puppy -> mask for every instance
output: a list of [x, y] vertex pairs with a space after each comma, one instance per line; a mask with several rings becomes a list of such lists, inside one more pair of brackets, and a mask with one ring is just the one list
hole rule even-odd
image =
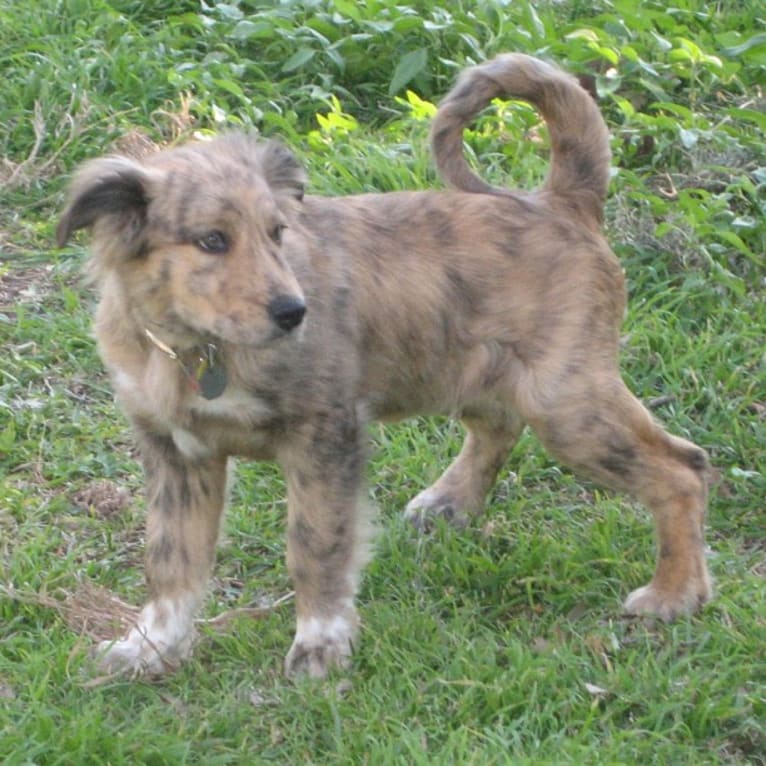
[[[332, 198], [304, 196], [305, 174], [292, 154], [279, 144], [236, 133], [158, 153], [141, 162], [113, 156], [86, 164], [75, 178], [56, 236], [62, 246], [78, 228], [92, 229], [91, 271], [101, 293], [94, 328], [121, 407], [132, 423], [145, 467], [147, 490], [146, 573], [150, 598], [127, 637], [102, 647], [101, 662], [106, 670], [158, 674], [173, 668], [191, 653], [194, 616], [205, 595], [226, 495], [227, 460], [233, 455], [279, 461], [287, 484], [287, 562], [296, 593], [297, 630], [285, 664], [287, 673], [319, 677], [348, 662], [359, 624], [353, 598], [367, 553], [368, 523], [363, 477], [368, 421], [440, 413], [459, 417], [468, 431], [460, 454], [438, 481], [409, 502], [405, 514], [420, 529], [442, 517], [460, 526], [477, 513], [522, 429], [528, 424], [551, 453], [575, 471], [638, 498], [655, 518], [659, 552], [654, 578], [627, 598], [625, 611], [669, 619], [695, 610], [712, 595], [702, 542], [709, 466], [703, 450], [663, 431], [625, 386], [618, 370], [619, 329], [626, 301], [622, 269], [599, 230], [611, 162], [607, 129], [593, 100], [573, 78], [545, 62], [520, 54], [508, 54], [467, 70], [441, 104], [432, 126], [432, 145], [438, 169], [453, 191], [403, 192]], [[539, 192], [525, 193], [490, 186], [473, 173], [462, 154], [463, 127], [494, 97], [526, 99], [542, 112], [550, 133], [552, 157], [549, 175]]]

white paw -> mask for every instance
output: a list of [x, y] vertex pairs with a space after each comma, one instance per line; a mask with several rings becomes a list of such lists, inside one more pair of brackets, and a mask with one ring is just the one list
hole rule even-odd
[[354, 610], [346, 614], [326, 618], [320, 617], [298, 618], [296, 634], [293, 644], [285, 660], [285, 672], [289, 677], [306, 676], [313, 678], [324, 678], [332, 669], [344, 669], [348, 667], [353, 649], [353, 643], [358, 630], [358, 619]]
[[140, 615], [137, 624], [123, 640], [101, 642], [97, 650], [97, 659], [100, 670], [110, 674], [121, 674], [133, 677], [144, 676], [158, 676], [174, 671], [190, 656], [194, 641], [193, 612], [183, 600], [162, 599], [146, 605]]

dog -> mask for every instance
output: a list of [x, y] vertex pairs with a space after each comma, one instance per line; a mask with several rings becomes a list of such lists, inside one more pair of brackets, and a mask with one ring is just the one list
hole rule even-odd
[[[360, 572], [368, 556], [370, 522], [363, 479], [369, 422], [435, 414], [457, 416], [468, 431], [461, 452], [439, 480], [408, 503], [406, 516], [424, 531], [440, 517], [460, 527], [477, 514], [522, 429], [529, 426], [553, 455], [576, 472], [640, 500], [654, 515], [659, 553], [652, 581], [628, 595], [625, 612], [668, 619], [692, 613], [712, 596], [703, 538], [709, 467], [704, 450], [664, 431], [623, 384], [618, 367], [619, 331], [626, 301], [623, 272], [600, 230], [610, 168], [609, 134], [595, 102], [573, 77], [547, 62], [512, 52], [466, 70], [439, 106], [430, 137], [437, 168], [451, 190], [397, 192], [336, 197], [303, 196], [307, 177], [293, 154], [281, 144], [236, 132], [162, 151], [140, 161], [111, 156], [86, 163], [75, 177], [56, 235], [61, 247], [82, 227], [92, 230], [90, 271], [100, 293], [94, 330], [119, 403], [132, 423], [145, 469], [147, 493], [146, 573], [149, 599], [126, 637], [100, 646], [101, 667], [112, 672], [156, 675], [176, 668], [192, 652], [194, 615], [204, 599], [225, 502], [228, 458], [235, 456], [279, 461], [287, 486], [287, 565], [295, 590], [297, 626], [284, 666], [288, 674], [320, 677], [349, 663], [359, 624], [355, 601]], [[541, 111], [550, 135], [551, 163], [544, 185], [530, 193], [491, 187], [472, 170], [463, 153], [463, 129], [494, 97], [525, 99]]]

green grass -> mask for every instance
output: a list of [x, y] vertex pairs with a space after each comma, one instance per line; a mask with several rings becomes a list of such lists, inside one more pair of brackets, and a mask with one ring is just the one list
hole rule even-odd
[[[7, 764], [569, 764], [766, 764], [766, 311], [766, 150], [763, 145], [766, 13], [756, 0], [653, 2], [417, 2], [320, 0], [199, 4], [190, 0], [42, 0], [35, 4], [0, 0], [0, 345], [0, 761]], [[701, 614], [668, 626], [620, 618], [619, 601], [651, 576], [654, 553], [650, 519], [641, 507], [582, 482], [557, 466], [528, 434], [521, 439], [482, 516], [470, 529], [418, 538], [399, 517], [406, 500], [437, 477], [459, 446], [460, 428], [444, 421], [418, 421], [371, 431], [376, 446], [368, 477], [379, 515], [377, 550], [359, 597], [364, 630], [351, 675], [321, 683], [288, 683], [280, 669], [292, 637], [293, 609], [289, 600], [259, 620], [240, 618], [224, 634], [205, 629], [195, 657], [181, 672], [158, 683], [115, 681], [93, 686], [87, 626], [40, 601], [100, 585], [134, 604], [143, 598], [141, 478], [125, 421], [115, 408], [88, 329], [94, 297], [80, 282], [83, 246], [55, 252], [50, 241], [67, 176], [81, 160], [104, 153], [127, 134], [162, 143], [239, 124], [282, 137], [304, 158], [314, 192], [332, 194], [436, 185], [427, 150], [428, 113], [462, 66], [506, 49], [540, 53], [594, 78], [612, 135], [615, 168], [606, 225], [629, 278], [630, 298], [622, 366], [632, 388], [670, 428], [707, 448], [720, 476], [711, 494], [708, 533], [717, 597]], [[274, 601], [291, 590], [284, 563], [284, 486], [274, 466], [240, 463], [206, 614]], [[497, 183], [531, 186], [546, 172], [547, 152], [524, 137], [537, 118], [518, 104], [501, 104], [486, 114], [467, 138], [483, 174]]]

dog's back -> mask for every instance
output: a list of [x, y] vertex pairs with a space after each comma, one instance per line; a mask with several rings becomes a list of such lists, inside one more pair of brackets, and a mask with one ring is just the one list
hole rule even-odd
[[438, 169], [444, 180], [457, 189], [477, 193], [504, 195], [509, 191], [488, 184], [477, 176], [466, 161], [463, 151], [463, 128], [495, 97], [524, 99], [537, 107], [544, 117], [550, 133], [552, 157], [549, 173], [542, 190], [587, 223], [593, 225], [600, 225], [609, 178], [610, 153], [607, 127], [594, 101], [575, 78], [552, 65], [523, 54], [511, 52], [464, 71], [453, 88], [442, 101], [431, 128], [432, 147]]

